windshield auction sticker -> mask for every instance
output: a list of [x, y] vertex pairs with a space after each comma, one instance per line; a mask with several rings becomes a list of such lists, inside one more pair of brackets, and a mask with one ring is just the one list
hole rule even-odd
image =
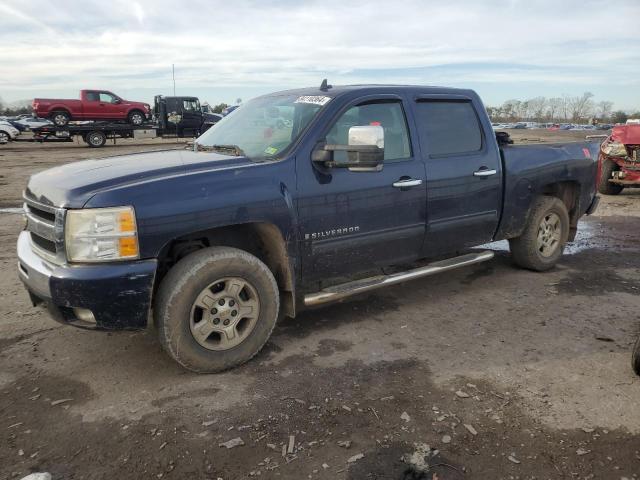
[[331, 100], [331, 97], [323, 96], [301, 96], [293, 103], [299, 103], [314, 104], [323, 106]]

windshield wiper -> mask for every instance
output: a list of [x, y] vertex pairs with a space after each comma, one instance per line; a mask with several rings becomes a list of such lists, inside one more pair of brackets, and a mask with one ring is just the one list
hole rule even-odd
[[203, 145], [198, 143], [194, 143], [197, 151], [213, 151], [236, 156], [245, 156], [245, 154], [239, 146], [231, 144], [225, 145], [220, 144], [208, 145]]

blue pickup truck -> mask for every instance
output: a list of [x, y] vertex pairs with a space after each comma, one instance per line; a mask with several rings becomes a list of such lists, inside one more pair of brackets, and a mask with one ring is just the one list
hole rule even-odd
[[19, 274], [35, 304], [43, 303], [58, 322], [96, 330], [143, 329], [152, 319], [164, 350], [185, 368], [200, 372], [217, 372], [248, 361], [263, 347], [280, 317], [355, 294], [491, 259], [493, 252], [473, 247], [508, 238], [514, 264], [539, 272], [554, 267], [567, 241], [574, 239], [579, 219], [596, 208], [597, 143], [510, 145], [503, 133], [497, 139], [479, 96], [471, 90], [415, 86], [331, 86], [324, 82], [321, 87], [278, 92], [251, 100], [198, 138], [191, 149], [136, 154], [68, 164], [32, 175], [24, 192], [26, 227], [18, 239]]

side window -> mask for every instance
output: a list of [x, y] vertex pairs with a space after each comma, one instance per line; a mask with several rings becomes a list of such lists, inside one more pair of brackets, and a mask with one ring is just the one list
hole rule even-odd
[[99, 101], [99, 97], [97, 92], [86, 92], [86, 100], [89, 101]]
[[99, 98], [101, 102], [108, 103], [113, 103], [115, 99], [115, 97], [108, 93], [102, 92], [100, 93], [99, 94]]
[[[326, 136], [327, 143], [344, 145], [348, 144], [348, 137], [349, 129], [353, 126], [380, 125], [384, 130], [384, 160], [389, 161], [407, 159], [411, 157], [411, 151], [406, 119], [401, 103], [397, 101], [391, 102], [377, 102], [361, 104], [350, 108], [340, 116]], [[339, 161], [347, 159], [347, 152], [334, 152], [334, 158]]]
[[421, 144], [424, 150], [430, 155], [461, 154], [476, 152], [482, 149], [482, 131], [474, 107], [470, 101], [419, 101], [417, 105], [417, 118], [419, 131], [421, 135]]
[[183, 100], [183, 109], [186, 111], [196, 112], [199, 111], [199, 105], [197, 100]]

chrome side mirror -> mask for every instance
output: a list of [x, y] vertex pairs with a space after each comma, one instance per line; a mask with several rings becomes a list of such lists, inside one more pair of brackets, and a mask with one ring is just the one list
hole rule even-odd
[[[370, 172], [381, 171], [383, 167], [384, 153], [384, 131], [382, 127], [377, 125], [368, 125], [366, 126], [354, 126], [349, 129], [348, 138], [348, 145], [325, 144], [318, 147], [312, 154], [312, 161], [324, 164], [325, 167], [347, 168], [351, 171], [358, 172]], [[338, 161], [334, 160], [334, 152], [343, 151], [347, 152], [347, 159]]]

